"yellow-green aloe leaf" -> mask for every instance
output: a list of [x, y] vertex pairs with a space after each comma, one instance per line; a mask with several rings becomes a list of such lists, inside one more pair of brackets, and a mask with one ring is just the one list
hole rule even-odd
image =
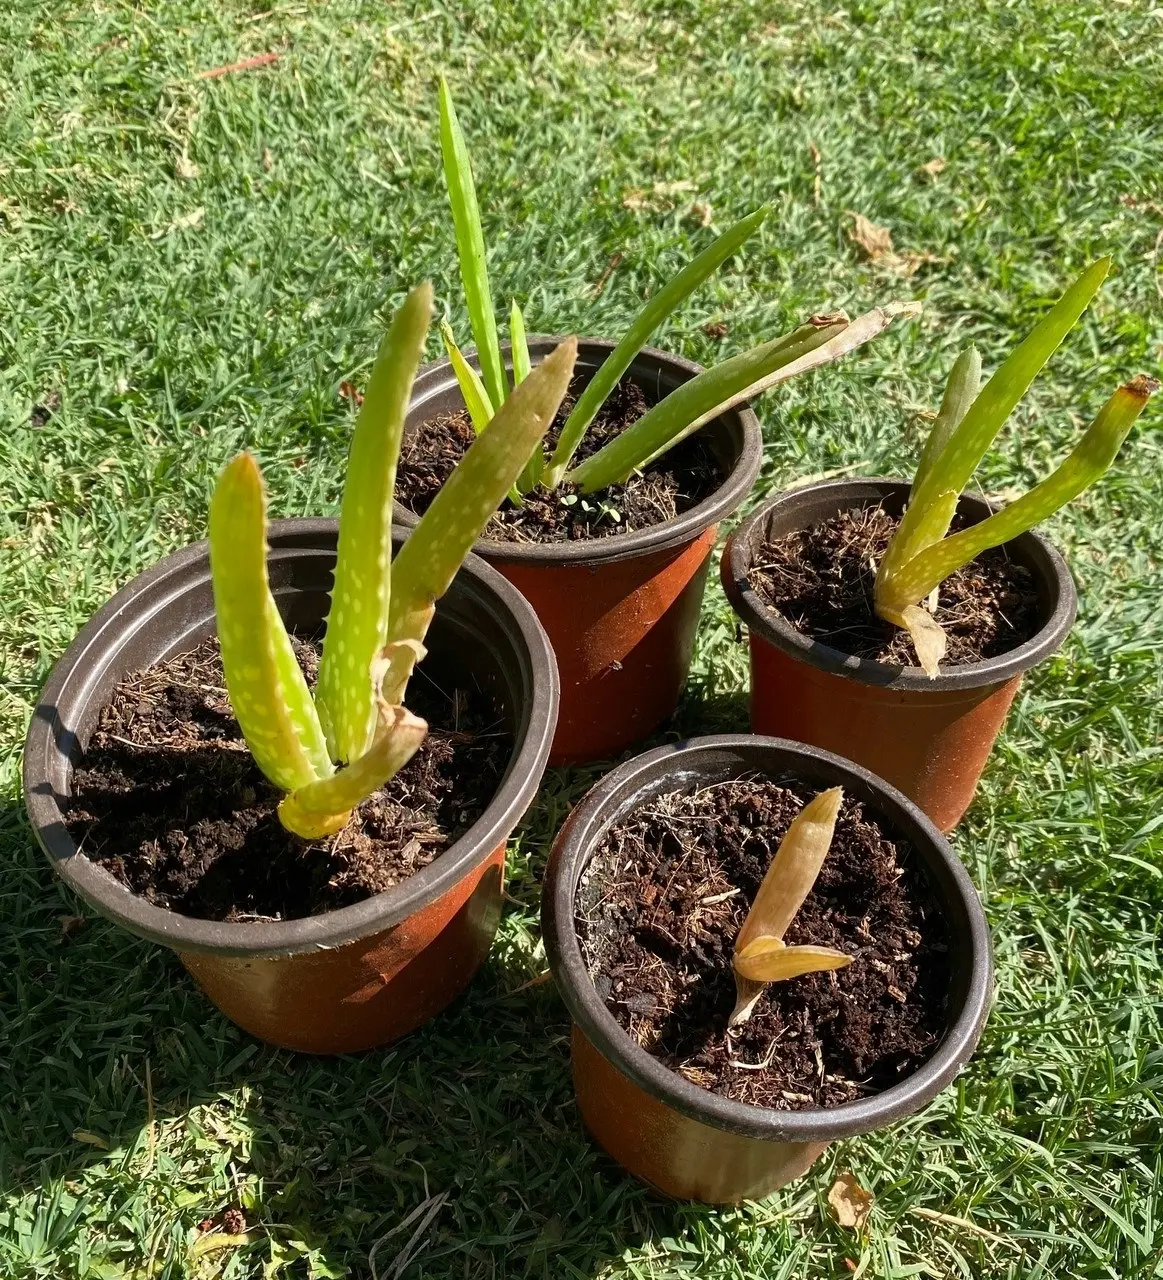
[[880, 334], [896, 320], [920, 314], [920, 303], [908, 302], [878, 307], [850, 322], [843, 312], [814, 317], [788, 334], [726, 360], [681, 385], [608, 444], [566, 475], [585, 494], [625, 481], [634, 470], [649, 463], [729, 409], [800, 374], [835, 361]]
[[1100, 411], [1072, 452], [1046, 480], [986, 519], [926, 549], [902, 566], [891, 582], [892, 599], [901, 605], [917, 603], [950, 575], [989, 548], [1002, 545], [1037, 525], [1087, 488], [1106, 472], [1138, 416], [1160, 384], [1156, 379], [1141, 374], [1117, 390]]
[[260, 470], [252, 454], [242, 453], [225, 468], [216, 485], [209, 509], [209, 542], [212, 582], [223, 667], [232, 707], [256, 763], [271, 783], [288, 792], [332, 773], [332, 765], [310, 692], [269, 588], [266, 563], [266, 494]]
[[460, 126], [447, 82], [442, 75], [439, 90], [441, 143], [445, 178], [448, 189], [465, 297], [484, 382], [491, 403], [498, 408], [507, 396], [507, 385], [500, 349], [488, 275], [485, 246], [469, 152]]
[[735, 956], [734, 965], [736, 972], [751, 981], [765, 983], [788, 980], [812, 972], [834, 970], [844, 967], [852, 962], [852, 957], [832, 948], [809, 945], [786, 946], [780, 939], [756, 938], [742, 953]]
[[959, 354], [950, 373], [941, 407], [926, 440], [914, 477], [910, 493], [914, 493], [921, 487], [952, 434], [960, 424], [979, 392], [982, 366], [980, 356], [975, 347], [971, 345]]
[[494, 412], [493, 403], [479, 375], [460, 351], [451, 328], [445, 321], [440, 327], [445, 347], [474, 429], [479, 436], [493, 417]]
[[822, 792], [806, 805], [791, 823], [767, 871], [735, 943], [734, 953], [737, 957], [757, 937], [771, 937], [782, 940], [784, 933], [813, 886], [830, 847], [843, 796], [842, 788], [836, 787]]
[[380, 703], [378, 729], [366, 752], [330, 777], [300, 787], [281, 802], [278, 813], [284, 827], [305, 839], [319, 839], [343, 829], [357, 805], [381, 787], [405, 765], [422, 743], [428, 724], [401, 707]]
[[886, 611], [901, 611], [908, 602], [900, 600], [894, 593], [894, 578], [900, 566], [911, 557], [910, 547], [921, 549], [939, 542], [947, 533], [960, 499], [960, 494], [954, 490], [933, 496], [926, 508], [915, 510], [906, 538], [900, 535], [910, 514], [907, 510], [891, 540], [877, 569], [874, 591], [877, 614], [898, 625], [905, 625], [890, 617]]
[[[1104, 281], [1110, 266], [1109, 256], [1093, 264], [1072, 284], [1022, 343], [1012, 352], [985, 385], [930, 466], [922, 484], [914, 488], [911, 507], [925, 510], [935, 494], [951, 491], [962, 492], [995, 436], [1036, 376], [1068, 334]], [[906, 540], [910, 533], [901, 522]]]
[[333, 759], [341, 761], [353, 760], [369, 748], [377, 723], [376, 693], [371, 676], [371, 666], [386, 638], [389, 613], [392, 506], [398, 457], [415, 373], [422, 355], [432, 312], [432, 287], [427, 282], [412, 290], [394, 318], [378, 352], [353, 433], [340, 516], [336, 568], [315, 700]]
[[[510, 339], [514, 384], [519, 385], [530, 373], [531, 365], [523, 314], [514, 299], [511, 306], [510, 327]], [[515, 487], [518, 494], [528, 493], [540, 483], [544, 467], [544, 451], [539, 441], [517, 480]]]
[[577, 340], [572, 337], [562, 342], [511, 394], [497, 412], [487, 430], [474, 441], [401, 548], [393, 565], [393, 591], [389, 641], [423, 640], [437, 601], [448, 587], [474, 543], [552, 421], [569, 384], [576, 358]]
[[730, 227], [650, 299], [582, 392], [562, 429], [545, 475], [545, 482], [553, 489], [560, 483], [584, 435], [600, 408], [654, 331], [685, 299], [735, 253], [768, 216], [771, 206], [763, 206]]

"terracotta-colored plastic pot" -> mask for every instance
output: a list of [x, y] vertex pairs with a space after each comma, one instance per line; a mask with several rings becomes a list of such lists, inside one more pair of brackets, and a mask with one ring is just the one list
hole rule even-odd
[[[598, 1143], [630, 1173], [672, 1197], [722, 1204], [761, 1198], [805, 1172], [831, 1141], [870, 1132], [920, 1111], [951, 1081], [974, 1052], [987, 1016], [994, 981], [989, 935], [980, 900], [962, 865], [932, 822], [904, 796], [867, 771], [832, 754], [776, 738], [724, 734], [666, 746], [631, 759], [602, 779], [573, 811], [557, 838], [550, 860], [542, 906], [543, 934], [554, 978], [573, 1019], [572, 1062], [576, 1094], [583, 1119]], [[927, 870], [950, 933], [951, 970], [947, 1029], [934, 1054], [911, 1075], [879, 1094], [836, 1107], [787, 1112], [770, 1110], [719, 1097], [671, 1071], [628, 1036], [601, 1000], [586, 969], [575, 928], [575, 900], [580, 877], [610, 826], [662, 794], [754, 775], [779, 781], [792, 777], [820, 789], [840, 784], [913, 848]]]
[[[550, 764], [567, 764], [611, 757], [647, 736], [674, 712], [688, 670], [708, 567], [719, 521], [738, 507], [755, 481], [762, 459], [762, 436], [755, 414], [745, 407], [727, 412], [701, 430], [725, 477], [719, 488], [698, 505], [671, 521], [630, 533], [589, 540], [549, 544], [478, 541], [473, 550], [515, 584], [532, 605], [553, 644], [561, 680], [561, 708]], [[409, 427], [460, 410], [464, 402], [449, 362], [427, 365], [416, 377], [408, 420]], [[700, 371], [699, 365], [647, 347], [630, 366], [628, 373], [653, 404]], [[589, 380], [615, 344], [599, 338], [579, 341], [576, 375]], [[551, 351], [560, 339], [539, 336], [528, 343], [534, 364]], [[414, 524], [413, 513], [397, 509], [397, 521]]]
[[[357, 904], [313, 917], [282, 922], [224, 923], [188, 917], [148, 903], [75, 848], [61, 814], [70, 791], [72, 773], [112, 691], [122, 678], [188, 650], [215, 630], [207, 545], [201, 542], [168, 557], [126, 585], [88, 624], [56, 665], [35, 710], [24, 749], [24, 795], [35, 835], [57, 874], [95, 910], [144, 938], [170, 947], [225, 1016], [259, 1038], [284, 1047], [320, 1054], [365, 1049], [403, 1035], [437, 1014], [468, 984], [487, 954], [501, 914], [505, 841], [537, 791], [553, 736], [558, 696], [554, 659], [543, 630], [519, 592], [471, 556], [440, 603], [427, 642], [426, 668], [485, 688], [498, 699], [514, 736], [513, 754], [498, 791], [478, 821], [442, 855], [400, 885]], [[272, 522], [269, 561], [272, 590], [289, 627], [311, 631], [325, 618], [335, 558], [336, 521], [290, 520]]]
[[[919, 667], [900, 667], [854, 657], [801, 634], [762, 599], [747, 577], [765, 542], [847, 511], [882, 504], [892, 514], [901, 514], [910, 485], [889, 478], [831, 481], [784, 493], [764, 504], [732, 533], [721, 557], [721, 577], [730, 603], [749, 628], [751, 676], [750, 712], [753, 731], [781, 736], [831, 750], [871, 769], [913, 799], [946, 833], [957, 824], [968, 806], [1025, 671], [1059, 649], [1075, 619], [1078, 598], [1068, 568], [1056, 551], [1036, 533], [1023, 534], [1005, 546], [1010, 557], [1032, 571], [1037, 593], [1039, 629], [1030, 640], [1002, 655], [979, 663], [950, 667], [931, 680]], [[958, 511], [973, 523], [985, 518], [993, 509], [983, 500], [963, 494]]]

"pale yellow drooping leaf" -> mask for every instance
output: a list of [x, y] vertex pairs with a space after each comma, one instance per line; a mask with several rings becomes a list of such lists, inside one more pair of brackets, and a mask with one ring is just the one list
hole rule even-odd
[[939, 674], [939, 664], [946, 652], [948, 640], [945, 631], [928, 610], [919, 605], [910, 605], [892, 615], [884, 614], [887, 620], [907, 630], [913, 642], [919, 664], [930, 678], [936, 678]]
[[851, 957], [832, 948], [809, 945], [787, 946], [775, 939], [761, 938], [751, 943], [743, 953], [735, 955], [734, 966], [737, 974], [753, 982], [768, 983], [791, 979], [811, 972], [840, 969], [851, 963]]

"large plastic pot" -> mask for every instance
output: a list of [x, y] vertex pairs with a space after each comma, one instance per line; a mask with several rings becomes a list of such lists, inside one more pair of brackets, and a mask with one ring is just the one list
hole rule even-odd
[[[114, 686], [128, 675], [187, 651], [215, 630], [207, 547], [200, 543], [169, 556], [129, 583], [86, 626], [55, 667], [35, 709], [24, 749], [24, 797], [33, 829], [55, 872], [95, 910], [144, 938], [172, 949], [218, 1008], [239, 1026], [273, 1044], [319, 1054], [364, 1049], [403, 1035], [434, 1016], [468, 984], [488, 952], [500, 917], [506, 839], [533, 798], [545, 765], [555, 723], [558, 691], [554, 660], [543, 630], [521, 596], [489, 567], [470, 557], [440, 604], [427, 641], [431, 662], [494, 693], [516, 740], [509, 765], [495, 797], [475, 824], [442, 855], [400, 885], [360, 903], [309, 918], [277, 922], [214, 922], [167, 911], [134, 894], [75, 847], [62, 818], [74, 770]], [[269, 565], [272, 590], [289, 627], [310, 631], [325, 618], [335, 558], [336, 522], [326, 520], [273, 521]]]
[[[975, 1050], [988, 1013], [993, 981], [991, 950], [981, 901], [961, 864], [933, 823], [904, 796], [872, 774], [832, 754], [779, 739], [746, 735], [721, 735], [665, 746], [630, 760], [602, 779], [573, 811], [557, 838], [549, 864], [542, 908], [543, 933], [554, 978], [573, 1019], [572, 1062], [575, 1088], [581, 1115], [596, 1141], [628, 1171], [669, 1196], [715, 1203], [761, 1198], [805, 1172], [831, 1141], [877, 1130], [921, 1110], [952, 1080]], [[951, 967], [947, 1030], [936, 1051], [914, 1073], [880, 1094], [835, 1107], [788, 1112], [770, 1110], [719, 1097], [671, 1071], [628, 1036], [601, 1000], [586, 969], [575, 928], [575, 900], [580, 877], [610, 826], [660, 795], [754, 775], [782, 782], [790, 777], [820, 789], [840, 785], [911, 846], [927, 870], [949, 930]]]
[[[1011, 558], [1031, 570], [1037, 594], [1040, 627], [1030, 640], [1002, 655], [978, 663], [949, 667], [932, 679], [918, 667], [902, 667], [854, 657], [801, 634], [763, 600], [748, 581], [751, 568], [766, 542], [844, 512], [880, 505], [899, 516], [908, 497], [909, 484], [887, 478], [824, 482], [781, 494], [758, 508], [729, 538], [721, 560], [722, 583], [732, 605], [749, 629], [751, 676], [750, 709], [752, 730], [820, 746], [872, 769], [911, 798], [947, 833], [957, 824], [973, 798], [980, 776], [1025, 672], [1060, 648], [1076, 616], [1077, 596], [1069, 570], [1059, 554], [1037, 533], [1024, 533], [1004, 547]], [[958, 511], [973, 523], [985, 518], [993, 508], [981, 499], [963, 494]]]
[[[755, 481], [763, 456], [759, 422], [748, 407], [727, 412], [701, 429], [725, 476], [721, 486], [699, 504], [671, 521], [629, 533], [590, 540], [549, 544], [478, 541], [473, 550], [512, 582], [533, 606], [554, 647], [561, 679], [561, 707], [550, 764], [579, 763], [613, 756], [649, 735], [674, 712], [688, 670], [709, 562], [720, 521], [738, 507]], [[408, 427], [463, 409], [463, 397], [447, 360], [424, 367], [415, 378]], [[646, 347], [626, 373], [654, 404], [700, 371], [698, 364]], [[605, 339], [580, 339], [575, 373], [588, 380], [615, 344]], [[528, 343], [534, 364], [550, 352], [561, 339], [541, 336]], [[417, 517], [397, 507], [396, 520], [410, 526]]]

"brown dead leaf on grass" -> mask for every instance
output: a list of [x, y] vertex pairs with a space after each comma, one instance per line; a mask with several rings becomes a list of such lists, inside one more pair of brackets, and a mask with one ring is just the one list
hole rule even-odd
[[849, 240], [856, 245], [867, 261], [876, 262], [887, 257], [895, 257], [891, 233], [888, 228], [876, 224], [860, 213], [849, 211], [849, 216], [853, 217], [853, 224], [847, 231]]
[[914, 175], [921, 180], [934, 180], [947, 168], [947, 163], [943, 156], [935, 156], [927, 162], [917, 167], [914, 171]]
[[860, 1232], [865, 1230], [874, 1202], [874, 1197], [862, 1187], [851, 1172], [845, 1172], [839, 1175], [829, 1191], [827, 1200], [837, 1222], [840, 1226]]
[[713, 207], [708, 201], [694, 201], [690, 207], [689, 216], [694, 219], [703, 227], [710, 226], [713, 219]]
[[354, 384], [348, 380], [343, 380], [339, 386], [339, 394], [341, 398], [347, 400], [357, 408], [363, 405], [364, 396]]
[[667, 212], [674, 209], [677, 203], [674, 197], [682, 194], [698, 192], [698, 184], [688, 180], [678, 180], [669, 182], [655, 182], [649, 190], [633, 188], [624, 192], [621, 204], [631, 212]]

